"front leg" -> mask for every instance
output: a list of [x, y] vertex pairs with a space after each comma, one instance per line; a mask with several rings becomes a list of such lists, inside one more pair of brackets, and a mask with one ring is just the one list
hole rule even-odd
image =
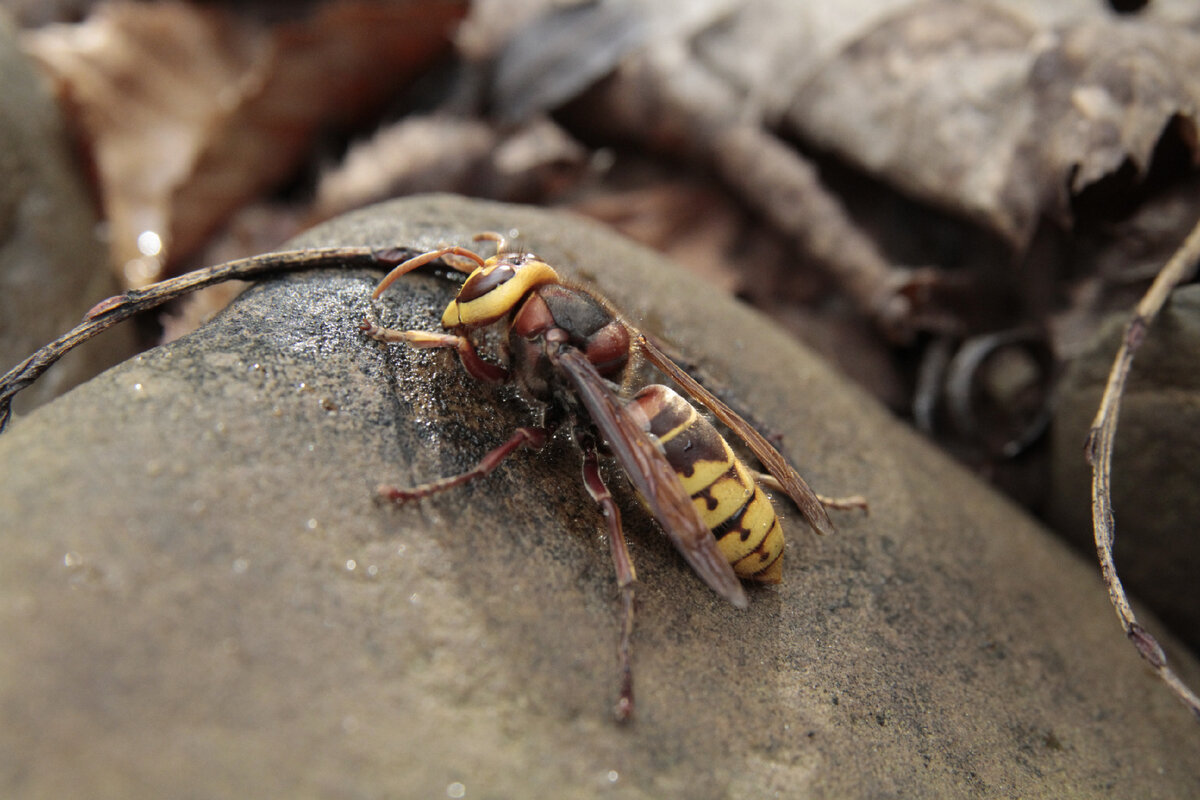
[[510, 375], [505, 368], [483, 360], [478, 354], [469, 338], [456, 334], [384, 328], [370, 319], [364, 319], [359, 328], [371, 338], [384, 343], [405, 343], [420, 349], [450, 348], [456, 351], [466, 371], [475, 379], [487, 383], [505, 383]]

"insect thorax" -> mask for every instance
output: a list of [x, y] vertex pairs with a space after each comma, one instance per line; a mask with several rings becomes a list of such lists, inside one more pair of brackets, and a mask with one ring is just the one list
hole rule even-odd
[[628, 330], [607, 306], [587, 292], [558, 284], [542, 285], [531, 291], [514, 317], [510, 334], [510, 345], [517, 377], [535, 394], [548, 398], [556, 370], [548, 362], [545, 352], [547, 333], [553, 330], [561, 331], [566, 337], [565, 345], [581, 350], [603, 376], [612, 379], [622, 374], [628, 362], [630, 346]]

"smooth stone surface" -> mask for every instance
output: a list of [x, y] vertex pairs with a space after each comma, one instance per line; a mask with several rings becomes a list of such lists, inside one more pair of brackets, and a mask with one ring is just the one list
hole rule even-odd
[[[640, 579], [635, 652], [637, 719], [625, 727], [612, 722], [618, 602], [602, 522], [579, 479], [579, 455], [562, 436], [471, 486], [396, 510], [372, 501], [377, 482], [419, 483], [469, 466], [531, 414], [515, 393], [470, 382], [450, 354], [376, 345], [356, 331], [378, 274], [324, 271], [261, 284], [197, 333], [119, 366], [14, 424], [0, 446], [0, 796], [467, 797], [471, 798], [982, 797], [1182, 797], [1200, 794], [1200, 726], [1152, 676], [1122, 636], [1094, 568], [910, 432], [763, 319], [596, 225], [541, 211], [436, 196], [395, 202], [342, 217], [303, 237], [304, 243], [400, 244], [422, 249], [491, 229], [520, 228], [523, 242], [570, 275], [591, 280], [649, 330], [666, 334], [771, 431], [819, 492], [867, 494], [872, 514], [837, 513], [838, 535], [815, 540], [792, 509], [780, 502], [789, 538], [783, 585], [753, 589], [747, 612], [726, 604], [692, 575], [611, 469]], [[380, 304], [385, 322], [432, 329], [454, 287], [433, 275], [403, 278]], [[1194, 683], [1200, 672], [1186, 653], [1172, 652], [1176, 667]]]

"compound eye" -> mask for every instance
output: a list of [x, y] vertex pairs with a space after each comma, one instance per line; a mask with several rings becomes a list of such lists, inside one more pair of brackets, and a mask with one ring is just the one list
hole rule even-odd
[[490, 268], [476, 270], [463, 284], [457, 296], [459, 303], [465, 303], [480, 298], [513, 278], [517, 272], [513, 266], [502, 262]]

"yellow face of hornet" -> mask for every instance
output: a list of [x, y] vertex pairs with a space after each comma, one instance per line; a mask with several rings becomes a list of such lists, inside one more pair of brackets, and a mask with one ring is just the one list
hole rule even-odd
[[469, 275], [457, 295], [444, 312], [440, 323], [446, 329], [468, 328], [472, 329], [482, 327], [497, 321], [509, 313], [530, 290], [540, 285], [561, 283], [559, 276], [552, 267], [529, 253], [503, 253], [489, 258]]

